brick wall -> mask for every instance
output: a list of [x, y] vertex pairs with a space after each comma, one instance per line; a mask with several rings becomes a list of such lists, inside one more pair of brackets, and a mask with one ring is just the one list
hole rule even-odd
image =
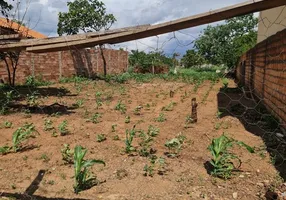
[[[56, 52], [42, 53], [38, 54], [25, 52], [22, 52], [20, 56], [19, 63], [16, 75], [16, 83], [23, 83], [26, 77], [30, 75], [39, 76], [43, 78], [43, 80], [58, 81], [62, 77], [70, 77], [74, 75], [79, 75], [83, 76], [90, 77], [95, 74], [103, 74], [103, 62], [100, 51], [99, 49], [82, 49], [80, 50], [76, 50]], [[126, 71], [128, 66], [128, 52], [120, 50], [105, 49], [103, 52], [107, 63], [107, 74], [114, 74], [121, 73]], [[4, 62], [0, 62], [0, 78], [7, 82], [7, 75], [6, 66]]]
[[284, 30], [270, 37], [257, 45], [246, 53], [241, 57], [239, 65], [236, 70], [236, 77], [242, 85], [243, 84], [254, 93], [279, 120], [281, 120], [282, 125], [286, 128], [286, 28]]

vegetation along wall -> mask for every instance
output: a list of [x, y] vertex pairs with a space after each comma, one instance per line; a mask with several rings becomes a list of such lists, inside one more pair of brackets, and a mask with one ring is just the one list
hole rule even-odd
[[[41, 53], [38, 54], [25, 52], [21, 53], [19, 60], [19, 64], [17, 69], [16, 78], [16, 83], [19, 84], [24, 82], [27, 76], [34, 75], [32, 76], [40, 77], [44, 80], [49, 81], [58, 81], [62, 77], [70, 77], [74, 75], [82, 76], [91, 77], [96, 74], [103, 74], [103, 63], [104, 63], [99, 49], [82, 49], [80, 50], [75, 50], [55, 52]], [[114, 74], [121, 73], [126, 71], [128, 66], [128, 52], [121, 50], [104, 49], [103, 51], [107, 66], [107, 74]], [[5, 62], [4, 64], [3, 60], [0, 64], [0, 78], [6, 82], [8, 79]]]
[[258, 97], [264, 104], [281, 122], [284, 127], [286, 127], [286, 29], [279, 32], [258, 44], [252, 49], [247, 52], [241, 57], [239, 65], [236, 70], [236, 77], [240, 84], [242, 84]]

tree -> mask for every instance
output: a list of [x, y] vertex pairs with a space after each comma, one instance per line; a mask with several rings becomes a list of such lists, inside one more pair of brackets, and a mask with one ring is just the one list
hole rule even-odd
[[[75, 1], [67, 3], [68, 8], [68, 12], [60, 12], [59, 15], [58, 29], [57, 31], [60, 36], [64, 34], [70, 35], [77, 34], [81, 31], [86, 33], [87, 32], [99, 31], [103, 29], [108, 30], [116, 20], [113, 14], [107, 14], [106, 11], [105, 4], [98, 0], [75, 0]], [[106, 60], [104, 56], [102, 46], [100, 46], [101, 53], [104, 63], [104, 75], [106, 76], [107, 72], [106, 67]]]
[[189, 68], [195, 66], [201, 65], [205, 63], [206, 63], [206, 61], [203, 56], [200, 55], [197, 51], [193, 50], [187, 50], [186, 54], [183, 56], [181, 61], [185, 68]]
[[257, 38], [257, 34], [256, 27], [259, 20], [252, 14], [236, 17], [228, 20], [227, 19], [225, 24], [219, 25], [214, 27], [209, 25], [203, 32], [200, 36], [195, 42], [195, 47], [199, 54], [201, 54], [209, 63], [214, 64], [224, 64], [231, 68], [235, 66], [239, 58], [243, 53], [256, 45]]
[[174, 64], [174, 62], [173, 58], [170, 58], [164, 55], [163, 52], [153, 52], [145, 53], [144, 51], [132, 50], [130, 55], [129, 56], [129, 64], [134, 67], [138, 67], [143, 73], [150, 72], [152, 69], [152, 67], [160, 67], [165, 66], [172, 67]]
[[12, 5], [8, 3], [4, 0], [0, 0], [0, 2], [1, 14], [7, 18], [8, 18], [8, 12], [14, 7]]

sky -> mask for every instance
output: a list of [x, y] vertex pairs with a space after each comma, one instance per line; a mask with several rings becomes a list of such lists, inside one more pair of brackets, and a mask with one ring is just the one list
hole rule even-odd
[[[117, 21], [111, 28], [112, 29], [125, 27], [144, 24], [156, 24], [173, 20], [205, 12], [243, 2], [246, 0], [164, 0], [102, 0], [105, 4], [107, 9], [107, 13], [111, 13], [116, 17]], [[108, 48], [123, 48], [129, 51], [131, 50], [152, 51], [164, 51], [166, 55], [171, 55], [174, 53], [184, 54], [187, 49], [191, 49], [194, 39], [198, 37], [201, 32], [207, 25], [196, 27], [162, 35], [115, 45], [109, 45]], [[27, 7], [28, 9], [24, 21], [29, 27], [50, 37], [57, 36], [58, 13], [68, 11], [67, 2], [68, 0], [21, 0], [20, 10], [22, 14]], [[28, 7], [26, 2], [30, 2]]]

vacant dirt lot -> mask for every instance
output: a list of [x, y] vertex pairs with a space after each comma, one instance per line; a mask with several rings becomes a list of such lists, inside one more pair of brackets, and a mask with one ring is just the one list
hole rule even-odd
[[[78, 84], [71, 83], [54, 85], [37, 89], [42, 96], [30, 105], [28, 114], [25, 99], [13, 109], [18, 110], [26, 108], [25, 112], [17, 112], [4, 116], [0, 116], [0, 123], [7, 121], [12, 122], [12, 128], [0, 128], [0, 146], [12, 145], [12, 134], [19, 127], [23, 126], [26, 122], [33, 123], [39, 134], [25, 142], [23, 151], [0, 156], [0, 197], [12, 197], [20, 199], [46, 199], [50, 198], [59, 199], [136, 199], [234, 199], [265, 199], [265, 186], [279, 182], [275, 167], [271, 164], [271, 160], [261, 137], [247, 131], [244, 125], [238, 118], [225, 114], [222, 118], [217, 117], [219, 100], [224, 105], [227, 100], [218, 99], [222, 83], [204, 82], [196, 91], [196, 86], [185, 83], [157, 81], [150, 83], [109, 84], [102, 82], [93, 82]], [[242, 148], [232, 149], [240, 158], [242, 162], [241, 169], [229, 180], [224, 180], [212, 177], [207, 171], [205, 165], [212, 158], [208, 148], [212, 139], [225, 133], [229, 136], [256, 148], [256, 152], [252, 155]], [[64, 144], [69, 144], [72, 150], [78, 144], [88, 149], [87, 158], [101, 159], [106, 162], [106, 166], [94, 165], [91, 169], [101, 183], [76, 195], [73, 190], [74, 180], [74, 172], [73, 165], [66, 165], [62, 159], [61, 150]], [[158, 136], [154, 137], [151, 145], [153, 153], [158, 157], [164, 159], [164, 171], [158, 174], [159, 165], [155, 164], [153, 177], [144, 175], [144, 166], [150, 164], [150, 159], [138, 155], [140, 139], [138, 132], [133, 142], [137, 151], [129, 155], [124, 152], [125, 144], [125, 131], [132, 128], [136, 123], [136, 130], [147, 131], [150, 124], [160, 129]], [[167, 149], [164, 144], [178, 135], [182, 135], [186, 137], [181, 150], [176, 158], [170, 158], [166, 156]], [[186, 117], [191, 114], [191, 100], [196, 96], [198, 104], [198, 123], [186, 125]], [[68, 124], [69, 135], [61, 136], [58, 127], [65, 119]], [[44, 130], [45, 119], [50, 119], [56, 132]], [[125, 115], [114, 108], [120, 100], [127, 108]], [[99, 123], [91, 123], [90, 118], [96, 113], [100, 113]], [[31, 184], [41, 170], [43, 176], [40, 182]], [[99, 134], [106, 134], [106, 140], [98, 143], [97, 138]], [[162, 122], [156, 121], [160, 113], [164, 113], [166, 121]], [[162, 111], [162, 107], [168, 106], [171, 102], [175, 102], [169, 111]], [[126, 116], [130, 116], [130, 123], [125, 123]], [[174, 97], [170, 97], [170, 90], [174, 91]], [[16, 195], [22, 194], [27, 190], [28, 195]], [[234, 83], [230, 83], [229, 87], [235, 87]], [[55, 103], [55, 106], [43, 107]], [[139, 106], [137, 113], [133, 111]], [[71, 92], [67, 94], [64, 88]]]

